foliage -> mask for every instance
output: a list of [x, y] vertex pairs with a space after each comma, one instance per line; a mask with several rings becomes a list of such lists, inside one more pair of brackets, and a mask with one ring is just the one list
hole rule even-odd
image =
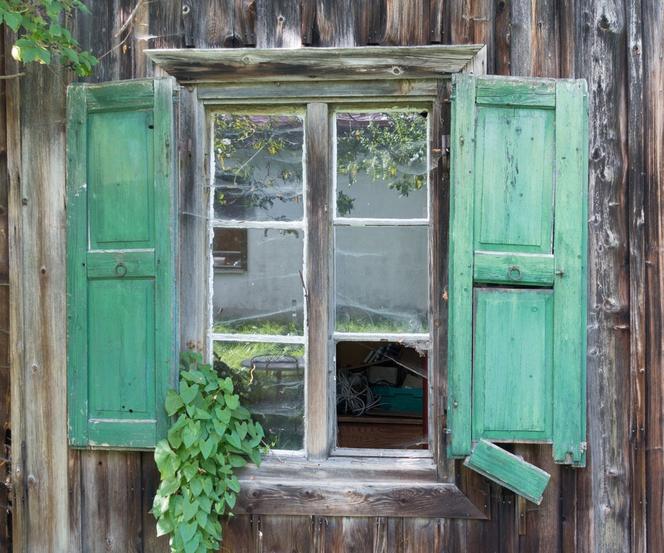
[[13, 31], [20, 34], [12, 49], [12, 56], [17, 60], [25, 63], [34, 62], [50, 64], [54, 55], [59, 57], [62, 63], [70, 67], [80, 76], [88, 76], [98, 61], [91, 53], [82, 50], [67, 28], [63, 24], [63, 19], [71, 16], [75, 10], [88, 11], [82, 0], [0, 0], [0, 23], [4, 23]]
[[182, 355], [180, 373], [180, 392], [168, 391], [165, 406], [169, 416], [178, 417], [168, 432], [168, 439], [158, 442], [155, 452], [155, 460], [161, 476], [161, 482], [154, 499], [152, 511], [157, 520], [157, 535], [171, 534], [170, 547], [172, 552], [199, 553], [218, 551], [222, 536], [220, 517], [232, 513], [240, 486], [234, 469], [247, 465], [247, 460], [260, 465], [263, 428], [252, 420], [249, 411], [241, 405], [230, 378], [220, 378], [210, 365], [203, 364], [200, 354], [189, 352]]
[[[234, 198], [227, 198], [226, 194], [238, 193], [246, 198], [250, 205], [264, 209], [269, 209], [277, 199], [288, 202], [294, 198], [284, 193], [292, 184], [295, 190], [302, 181], [302, 168], [301, 163], [303, 143], [302, 121], [298, 116], [278, 115], [240, 115], [218, 114], [215, 118], [215, 150], [218, 165], [217, 170], [232, 182], [232, 187], [217, 191], [216, 200], [220, 206], [232, 201]], [[297, 163], [288, 159], [288, 155], [294, 153], [298, 156]]]
[[[427, 173], [411, 170], [426, 161], [426, 127], [420, 114], [411, 112], [387, 112], [379, 114], [367, 122], [365, 114], [361, 115], [362, 119], [355, 123], [353, 114], [344, 114], [351, 119], [348, 124], [338, 130], [337, 139], [337, 170], [339, 174], [348, 176], [348, 185], [355, 184], [360, 173], [368, 174], [374, 182], [386, 182], [389, 189], [397, 191], [400, 196], [408, 196], [411, 191], [422, 189], [427, 183]], [[337, 196], [337, 204], [340, 215], [352, 211], [352, 198], [339, 189]]]
[[[348, 188], [356, 183], [361, 174], [367, 175], [373, 182], [382, 183], [403, 197], [426, 186], [427, 178], [426, 170], [427, 152], [427, 126], [422, 114], [406, 111], [356, 114], [344, 113], [339, 119], [336, 145], [338, 174], [348, 176]], [[282, 164], [274, 174], [266, 177], [260, 164], [279, 159], [280, 155], [297, 152], [301, 145], [293, 142], [297, 126], [292, 116], [218, 115], [215, 120], [215, 150], [219, 171], [232, 179], [233, 186], [240, 188], [250, 205], [267, 210], [277, 199], [292, 201], [290, 196], [283, 197], [283, 190], [290, 185], [301, 186], [302, 175], [295, 165]], [[354, 197], [339, 187], [337, 194], [337, 208], [340, 215], [349, 215], [354, 207]], [[227, 200], [228, 187], [217, 190], [216, 201], [222, 206]]]

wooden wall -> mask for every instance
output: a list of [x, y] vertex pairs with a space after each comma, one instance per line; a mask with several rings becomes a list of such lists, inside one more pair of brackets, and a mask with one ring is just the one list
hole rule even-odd
[[[489, 74], [586, 78], [590, 89], [590, 262], [588, 380], [589, 467], [580, 471], [553, 465], [548, 447], [517, 446], [518, 453], [553, 474], [542, 505], [537, 507], [479, 478], [467, 477], [473, 496], [490, 512], [490, 521], [266, 516], [238, 517], [226, 528], [225, 552], [358, 552], [643, 553], [664, 552], [664, 393], [662, 327], [664, 289], [664, 4], [657, 0], [277, 0], [86, 0], [92, 14], [78, 17], [73, 26], [80, 41], [102, 59], [93, 80], [127, 79], [153, 74], [142, 53], [145, 47], [336, 46], [487, 43]], [[8, 385], [6, 315], [10, 313], [14, 492], [14, 537], [18, 552], [166, 552], [166, 543], [154, 536], [154, 521], [147, 512], [158, 480], [150, 454], [69, 451], [66, 446], [65, 413], [64, 256], [64, 160], [65, 85], [70, 76], [54, 68], [28, 66], [23, 77], [0, 82], [0, 122], [0, 433], [7, 427]], [[0, 463], [0, 551], [8, 532], [4, 506], [8, 497], [1, 484], [7, 464]], [[5, 73], [16, 73], [17, 65], [4, 55]], [[9, 242], [10, 305], [7, 296], [7, 238]]]

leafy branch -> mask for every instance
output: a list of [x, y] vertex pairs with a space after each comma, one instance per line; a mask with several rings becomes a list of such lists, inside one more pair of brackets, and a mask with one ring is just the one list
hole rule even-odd
[[43, 64], [50, 64], [54, 56], [58, 57], [63, 64], [70, 67], [80, 76], [90, 75], [98, 60], [90, 53], [82, 50], [78, 42], [64, 24], [63, 20], [72, 16], [75, 9], [87, 13], [89, 9], [79, 0], [0, 0], [0, 23], [4, 23], [19, 36], [12, 48], [12, 56], [18, 61], [25, 63], [35, 62]]
[[159, 442], [155, 450], [155, 460], [161, 476], [161, 482], [154, 499], [152, 513], [157, 520], [157, 535], [171, 534], [170, 547], [172, 553], [205, 553], [218, 550], [222, 539], [221, 516], [232, 513], [240, 486], [235, 470], [250, 461], [258, 465], [261, 461], [261, 446], [264, 434], [262, 427], [253, 421], [248, 410], [241, 405], [230, 378], [220, 378], [211, 366], [203, 363], [200, 354], [189, 352], [181, 355], [180, 392], [168, 391], [165, 405], [168, 415], [177, 418], [168, 432], [168, 439]]

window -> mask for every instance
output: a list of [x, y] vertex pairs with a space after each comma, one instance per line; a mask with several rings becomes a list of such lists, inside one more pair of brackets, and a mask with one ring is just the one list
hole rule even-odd
[[[403, 102], [359, 108], [346, 101], [326, 105], [330, 126], [304, 131], [308, 104], [256, 109], [209, 108], [213, 152], [210, 200], [213, 275], [210, 286], [211, 317], [209, 341], [214, 364], [222, 374], [231, 376], [250, 409], [263, 425], [273, 450], [307, 451], [305, 432], [314, 432], [305, 390], [311, 371], [329, 374], [324, 391], [332, 407], [319, 425], [331, 428], [330, 442], [334, 450], [375, 449], [429, 450], [429, 373], [441, 369], [430, 365], [431, 194], [438, 194], [439, 184], [430, 182], [430, 104], [413, 105]], [[246, 237], [245, 252], [249, 252], [244, 272], [217, 271], [217, 243], [242, 231]], [[307, 319], [308, 303], [317, 303], [321, 298], [307, 294], [314, 280], [327, 283], [329, 333], [327, 337]], [[320, 174], [317, 188], [307, 186], [305, 141], [313, 142], [332, 153], [328, 170]], [[309, 228], [317, 235], [330, 235], [326, 250], [305, 249]], [[322, 349], [329, 364], [323, 367], [307, 362], [311, 339]], [[330, 255], [322, 274], [316, 259]]]
[[[169, 422], [162, 407], [166, 390], [175, 384], [178, 347], [205, 350], [219, 372], [233, 376], [245, 401], [265, 426], [274, 452], [260, 468], [249, 468], [244, 481], [253, 507], [289, 514], [303, 514], [303, 504], [283, 505], [278, 496], [261, 495], [261, 477], [279, 477], [298, 494], [315, 499], [317, 513], [344, 502], [341, 482], [375, 478], [382, 514], [404, 513], [401, 481], [425, 482], [426, 512], [413, 505], [413, 515], [470, 516], [478, 513], [454, 485], [454, 457], [496, 480], [499, 466], [523, 466], [494, 442], [551, 442], [556, 463], [585, 465], [585, 320], [587, 173], [587, 101], [584, 82], [457, 75], [452, 79], [449, 187], [443, 169], [443, 130], [450, 121], [446, 100], [450, 74], [469, 68], [477, 46], [412, 48], [194, 51], [155, 51], [150, 55], [186, 86], [175, 95], [171, 79], [70, 87], [68, 103], [68, 399], [70, 444], [79, 447], [150, 449], [166, 432]], [[179, 107], [180, 137], [174, 136], [174, 105]], [[292, 475], [316, 481], [315, 494]], [[376, 514], [370, 500], [363, 508], [350, 514]], [[333, 475], [335, 486], [321, 481]]]

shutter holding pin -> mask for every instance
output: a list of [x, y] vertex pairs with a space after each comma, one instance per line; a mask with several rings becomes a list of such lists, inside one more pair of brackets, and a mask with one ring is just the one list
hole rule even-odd
[[519, 267], [515, 265], [513, 265], [508, 268], [507, 275], [510, 280], [514, 280], [516, 281], [521, 280], [521, 273]]
[[124, 277], [127, 273], [127, 269], [124, 263], [120, 262], [116, 265], [115, 270], [115, 274], [120, 277]]

